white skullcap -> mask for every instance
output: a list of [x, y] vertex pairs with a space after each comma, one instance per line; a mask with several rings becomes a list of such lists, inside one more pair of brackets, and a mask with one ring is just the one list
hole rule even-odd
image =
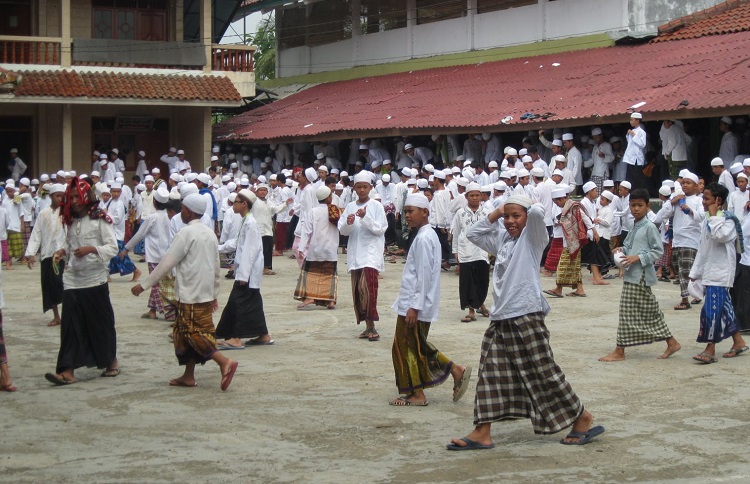
[[458, 167], [453, 166], [455, 167], [450, 168], [451, 173], [454, 175], [460, 175], [461, 171], [462, 170]]
[[612, 136], [609, 141], [611, 143], [621, 142], [621, 141], [620, 137], [616, 136]]
[[198, 193], [192, 193], [183, 198], [183, 206], [187, 207], [190, 211], [198, 215], [202, 215], [205, 213], [207, 206], [206, 199]]
[[[181, 187], [179, 188], [181, 196], [184, 199], [188, 196], [192, 194], [199, 194], [199, 190], [195, 184], [190, 183], [186, 183]], [[205, 200], [204, 198], [204, 202], [205, 204]]]
[[417, 184], [417, 180], [413, 178], [411, 178], [405, 183], [409, 186], [411, 185], [415, 185]]
[[321, 159], [325, 158], [325, 154], [321, 152], [316, 155], [317, 160], [323, 160]]
[[372, 184], [372, 179], [370, 173], [366, 171], [363, 170], [354, 175], [354, 182], [355, 184], [360, 183], [365, 183]]
[[417, 184], [418, 188], [423, 189], [429, 188], [428, 187], [428, 181], [425, 179], [419, 179], [418, 181], [417, 179]]
[[260, 184], [256, 185], [256, 190], [263, 189], [269, 190], [269, 186], [265, 183], [258, 183]]
[[517, 171], [517, 175], [520, 179], [520, 177], [525, 177], [530, 176], [530, 172], [527, 170], [523, 168]]
[[405, 201], [404, 206], [410, 206], [422, 209], [429, 209], [429, 201], [425, 195], [421, 193], [412, 193], [407, 196]]
[[674, 188], [675, 186], [675, 182], [670, 179], [667, 179], [662, 182], [662, 186], [666, 186], [670, 188]]
[[231, 169], [238, 168], [238, 164], [235, 162], [234, 162], [230, 164], [230, 167]]
[[470, 182], [466, 187], [466, 191], [467, 193], [473, 191], [481, 191], [481, 187], [478, 183], [474, 182]]
[[493, 189], [493, 186], [491, 185], [483, 185], [480, 190], [483, 193], [492, 193]]
[[59, 170], [56, 174], [57, 177], [65, 177], [66, 173], [65, 171], [61, 170]]
[[[409, 143], [407, 143], [406, 145], [405, 143], [404, 150], [406, 151], [410, 149], [413, 149], [413, 145]], [[367, 149], [366, 147], [365, 149]]]
[[518, 154], [516, 149], [511, 147], [510, 146], [507, 150], [506, 154], [510, 156], [517, 156]]
[[229, 182], [232, 178], [229, 174], [222, 176], [222, 182], [227, 183], [225, 182]]
[[140, 183], [134, 188], [139, 191], [144, 191], [146, 190], [146, 186], [144, 184]]
[[463, 164], [464, 167], [468, 167], [471, 166], [472, 162], [472, 160], [466, 160]]
[[110, 189], [106, 184], [99, 184], [99, 193], [101, 194], [108, 193], [106, 194], [111, 194]]
[[231, 192], [227, 198], [227, 199], [229, 203], [234, 203], [236, 199], [237, 193], [233, 192], [232, 193]]
[[122, 189], [122, 184], [117, 182], [115, 182], [111, 184], [110, 188], [113, 189]]
[[563, 188], [557, 188], [553, 190], [552, 190], [550, 195], [552, 199], [563, 198], [567, 196], [567, 191]]
[[710, 164], [712, 167], [717, 166], [724, 166], [724, 163], [722, 159], [718, 157], [716, 157], [711, 160]]
[[331, 189], [325, 185], [320, 185], [316, 190], [316, 197], [319, 202], [324, 200], [330, 196], [331, 194]]
[[343, 190], [344, 188], [343, 184], [339, 183], [336, 183], [335, 188], [335, 190]]
[[183, 177], [177, 173], [173, 173], [170, 175], [170, 179], [176, 182], [182, 181], [182, 179]]
[[177, 187], [173, 187], [169, 194], [169, 199], [172, 200], [181, 200], [181, 195], [179, 190]]
[[744, 178], [742, 179], [748, 180], [748, 176], [746, 174], [742, 173], [741, 173], [737, 175], [737, 179]]
[[467, 187], [469, 183], [469, 181], [468, 179], [463, 177], [460, 177], [456, 179], [456, 183], [460, 186], [465, 187]]
[[184, 150], [181, 149], [176, 152], [177, 155], [183, 155], [185, 154]]
[[359, 146], [359, 150], [369, 150], [369, 147], [365, 144], [360, 144]]
[[614, 181], [612, 180], [604, 180], [602, 186], [605, 187], [614, 187]]
[[585, 194], [594, 189], [598, 187], [597, 186], [596, 183], [592, 181], [587, 181], [583, 186], [583, 193]]
[[243, 186], [249, 186], [250, 183], [248, 178], [244, 177], [243, 176], [240, 180], [240, 185]]
[[597, 127], [597, 128], [592, 129], [591, 133], [593, 137], [594, 136], [600, 135], [602, 134], [602, 130], [601, 129]]
[[[670, 188], [667, 186], [661, 186], [658, 191], [660, 195], [667, 197], [669, 197], [671, 194], [672, 193]], [[609, 192], [604, 192], [607, 193], [611, 193]]]
[[238, 196], [242, 197], [245, 200], [250, 202], [250, 204], [255, 204], [256, 200], [257, 202], [257, 197], [255, 193], [248, 189], [243, 189], [239, 191]]
[[323, 165], [321, 165], [318, 169], [318, 171], [323, 171], [327, 173], [328, 173], [329, 170], [328, 170], [327, 166]]
[[273, 181], [277, 180], [278, 177], [277, 174], [271, 174], [270, 176], [270, 180]]
[[74, 177], [75, 177], [77, 173], [76, 172], [75, 170], [71, 170], [70, 172], [66, 173], [66, 175], [67, 177], [69, 173], [69, 176]]
[[699, 179], [697, 175], [693, 173], [689, 172], [685, 174], [684, 173], [683, 179], [687, 179], [692, 181], [697, 184], [699, 183]]
[[[612, 192], [608, 191], [603, 191], [601, 195], [601, 196], [605, 198], [611, 202], [614, 198], [614, 194]], [[661, 189], [660, 192], [661, 194]]]
[[39, 185], [39, 180], [35, 178], [36, 179], [32, 179], [31, 182], [32, 185]]
[[512, 195], [505, 201], [505, 205], [512, 204], [519, 205], [527, 209], [531, 207], [534, 202], [529, 197], [522, 195]]
[[518, 150], [518, 155], [522, 157], [528, 154], [528, 150], [525, 148], [521, 148], [523, 149]]
[[391, 178], [389, 174], [383, 174], [381, 178], [383, 182], [390, 182], [391, 180]]
[[66, 189], [66, 185], [57, 183], [56, 184], [52, 184], [49, 190], [50, 195], [51, 194], [58, 193], [65, 193]]
[[263, 175], [259, 175], [261, 176], [257, 177], [258, 182], [262, 184], [265, 184], [267, 181], [266, 177]]
[[[121, 176], [117, 176], [114, 181], [118, 183], [124, 183], [124, 178]], [[82, 177], [84, 177], [83, 174]]]
[[543, 178], [544, 176], [544, 171], [543, 169], [538, 167], [534, 167], [530, 172], [531, 175], [536, 178]]
[[560, 170], [559, 169], [555, 169], [552, 173], [552, 176], [559, 176], [564, 177], [564, 173]]
[[490, 161], [488, 165], [488, 168], [498, 168], [498, 165], [497, 161], [493, 161], [495, 160], [491, 161]]
[[743, 167], [741, 163], [738, 162], [733, 164], [730, 167], [730, 173], [734, 175], [735, 175], [743, 171]]
[[48, 174], [45, 173], [40, 176], [41, 183], [42, 182], [50, 181], [49, 180], [50, 178]]
[[632, 184], [628, 181], [623, 181], [620, 183], [620, 187], [623, 187], [629, 190], [633, 189], [632, 188]]
[[167, 203], [169, 199], [169, 193], [166, 189], [162, 189], [162, 187], [160, 187], [160, 188], [156, 190], [153, 196], [155, 201], [157, 201], [160, 203]]
[[461, 162], [466, 160], [466, 157], [463, 155], [458, 155], [455, 161], [461, 161]]
[[159, 168], [153, 168], [151, 171], [152, 174], [160, 174], [161, 172]]
[[18, 179], [18, 183], [24, 185], [28, 187], [31, 183], [29, 179], [30, 178], [24, 177], [19, 180]]
[[104, 163], [106, 163], [108, 159], [107, 155], [103, 153], [99, 156], [100, 161], [101, 160], [105, 160]]
[[509, 171], [505, 170], [500, 173], [499, 178], [501, 179], [505, 178], [506, 179], [510, 179], [511, 177]]
[[211, 162], [216, 161], [218, 161], [218, 156], [211, 156], [210, 160]]
[[633, 112], [630, 117], [633, 119], [642, 119], [642, 114], [637, 112]]
[[227, 183], [226, 187], [228, 191], [233, 192], [236, 190], [237, 185], [233, 182], [231, 182], [231, 181]]
[[572, 141], [574, 138], [572, 133], [566, 133], [562, 135], [562, 140], [565, 141]]
[[348, 177], [349, 175], [347, 171], [342, 171], [340, 174], [341, 177]]
[[720, 121], [725, 123], [729, 125], [732, 125], [733, 123], [733, 119], [727, 116], [723, 116], [720, 120]]
[[199, 174], [194, 173], [190, 172], [192, 173], [188, 173], [184, 176], [184, 180], [188, 182], [189, 183], [191, 183], [197, 179], [198, 175]]
[[424, 166], [424, 170], [429, 173], [435, 172], [434, 171], [434, 166], [431, 164], [427, 164]]
[[501, 191], [506, 191], [507, 189], [508, 188], [506, 183], [502, 181], [498, 181], [493, 184], [493, 186], [494, 190]]
[[745, 158], [743, 161], [743, 166], [746, 167], [750, 167], [750, 158]]
[[521, 158], [522, 163], [533, 163], [533, 160], [531, 156], [527, 155], [526, 155]]
[[311, 167], [309, 167], [304, 171], [305, 176], [310, 183], [314, 182], [318, 177], [317, 173], [315, 169]]
[[340, 172], [340, 170], [336, 168], [332, 168], [330, 171], [331, 174], [339, 174]]
[[383, 165], [389, 165], [393, 162], [390, 161], [392, 160], [386, 159], [384, 160], [383, 161]]
[[433, 176], [441, 180], [445, 180], [446, 176], [444, 172], [441, 170], [435, 170]]
[[560, 154], [561, 155], [556, 155], [553, 157], [553, 161], [558, 162], [567, 162], [567, 160], [565, 156]]

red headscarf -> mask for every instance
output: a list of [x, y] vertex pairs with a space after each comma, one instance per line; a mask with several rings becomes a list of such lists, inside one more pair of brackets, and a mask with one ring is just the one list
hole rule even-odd
[[71, 225], [74, 218], [71, 202], [73, 193], [76, 193], [81, 201], [88, 206], [88, 216], [94, 219], [103, 218], [108, 223], [112, 223], [111, 218], [107, 215], [106, 211], [101, 210], [98, 205], [95, 191], [89, 180], [74, 177], [69, 184], [66, 190], [64, 200], [60, 211], [64, 224]]

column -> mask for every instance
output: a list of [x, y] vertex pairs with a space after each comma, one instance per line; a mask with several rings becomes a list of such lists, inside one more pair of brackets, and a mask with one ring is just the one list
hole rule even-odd
[[61, 7], [61, 67], [66, 68], [72, 66], [72, 50], [71, 27], [71, 0], [61, 0]]
[[70, 104], [64, 104], [62, 110], [62, 147], [63, 169], [67, 171], [72, 169], [73, 149], [73, 138], [72, 115], [72, 108]]
[[206, 64], [204, 65], [203, 72], [211, 72], [212, 68], [212, 13], [211, 9], [212, 3], [211, 1], [202, 1], [201, 4], [200, 16], [201, 26], [200, 32], [201, 42], [203, 43], [206, 57]]

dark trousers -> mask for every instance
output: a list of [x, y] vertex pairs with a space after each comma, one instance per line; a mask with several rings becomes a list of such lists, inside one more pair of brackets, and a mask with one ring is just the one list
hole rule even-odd
[[441, 247], [441, 258], [443, 262], [447, 262], [450, 257], [450, 246], [447, 237], [447, 233], [444, 233], [441, 228], [433, 227], [438, 237]]
[[548, 253], [551, 245], [553, 232], [553, 228], [550, 224], [550, 226], [546, 226], [549, 238], [549, 241], [543, 252], [542, 258], [540, 263], [540, 267], [544, 267], [547, 256]]
[[293, 215], [290, 221], [287, 229], [286, 244], [286, 248], [289, 249], [292, 247], [294, 240], [294, 233], [299, 220], [299, 218], [297, 215]]
[[264, 267], [268, 269], [272, 269], [272, 251], [273, 253], [274, 240], [273, 236], [262, 236], [263, 253], [264, 261]]

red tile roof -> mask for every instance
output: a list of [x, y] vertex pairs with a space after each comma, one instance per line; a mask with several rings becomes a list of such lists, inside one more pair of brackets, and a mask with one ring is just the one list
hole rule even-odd
[[746, 31], [750, 30], [750, 3], [746, 0], [729, 0], [725, 2], [687, 16], [676, 19], [660, 27], [658, 36], [651, 41], [655, 43], [676, 40], [691, 39], [701, 37]]
[[[617, 46], [472, 65], [448, 67], [321, 84], [255, 110], [249, 111], [215, 126], [215, 139], [231, 138], [259, 142], [271, 140], [325, 139], [481, 131], [509, 131], [627, 121], [629, 107], [640, 102], [647, 102], [640, 110], [649, 120], [666, 114], [676, 118], [707, 116], [708, 110], [720, 111], [741, 106], [750, 112], [750, 31], [734, 34], [635, 46]], [[521, 120], [522, 115], [529, 113], [557, 113], [546, 120]], [[514, 116], [509, 125], [499, 123], [507, 116]], [[683, 100], [688, 101], [688, 107], [680, 106]]]
[[15, 97], [33, 97], [37, 96], [73, 98], [81, 97], [94, 98], [121, 98], [149, 100], [201, 101], [232, 102], [241, 102], [241, 96], [230, 79], [222, 76], [204, 75], [178, 75], [138, 74], [107, 72], [83, 72], [63, 70], [51, 71], [27, 71], [19, 72], [22, 76], [22, 82], [14, 89]]

